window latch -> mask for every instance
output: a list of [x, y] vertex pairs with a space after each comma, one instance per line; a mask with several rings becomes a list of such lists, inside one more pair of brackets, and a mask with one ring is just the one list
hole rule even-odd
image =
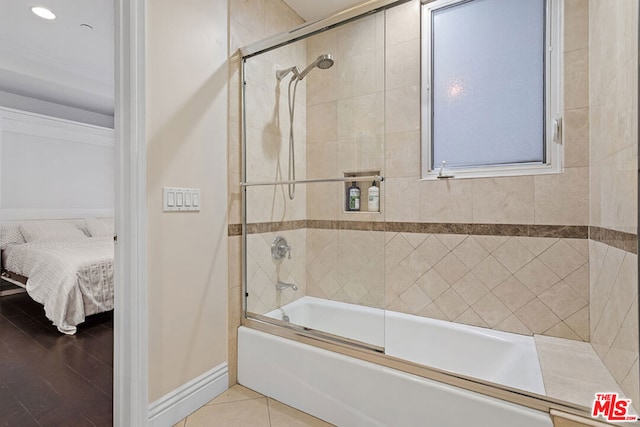
[[563, 143], [562, 142], [562, 118], [558, 117], [553, 120], [553, 141], [559, 144]]
[[454, 175], [445, 175], [444, 173], [444, 169], [446, 161], [442, 161], [442, 164], [437, 177], [439, 179], [445, 179], [454, 178]]

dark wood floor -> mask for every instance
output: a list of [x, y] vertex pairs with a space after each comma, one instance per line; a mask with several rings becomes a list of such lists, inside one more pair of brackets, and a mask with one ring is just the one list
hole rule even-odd
[[111, 426], [113, 422], [112, 412], [113, 342], [113, 312], [105, 313], [89, 317], [85, 323], [79, 325], [77, 335], [69, 336], [61, 334], [44, 315], [43, 307], [29, 298], [26, 293], [16, 295], [0, 297], [0, 426], [26, 427], [31, 426]]

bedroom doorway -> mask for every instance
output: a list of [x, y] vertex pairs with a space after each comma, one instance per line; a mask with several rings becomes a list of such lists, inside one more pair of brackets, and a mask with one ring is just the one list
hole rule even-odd
[[[147, 416], [146, 383], [146, 348], [144, 308], [144, 232], [144, 151], [137, 148], [144, 145], [142, 52], [144, 21], [143, 6], [120, 0], [98, 0], [86, 4], [85, 16], [81, 16], [82, 8], [69, 12], [57, 8], [57, 19], [45, 21], [27, 11], [12, 10], [26, 5], [7, 1], [0, 31], [0, 45], [4, 48], [11, 45], [10, 34], [18, 35], [25, 44], [52, 39], [54, 36], [36, 36], [10, 14], [14, 12], [29, 20], [29, 25], [40, 26], [59, 35], [87, 44], [97, 34], [110, 26], [111, 50], [93, 47], [96, 52], [106, 51], [111, 67], [111, 100], [95, 75], [84, 67], [60, 67], [60, 57], [48, 66], [43, 58], [51, 58], [54, 54], [41, 55], [23, 48], [17, 50], [13, 61], [7, 61], [14, 69], [0, 68], [0, 106], [4, 107], [0, 132], [7, 131], [20, 136], [14, 141], [3, 137], [0, 143], [10, 148], [0, 151], [0, 165], [18, 164], [7, 160], [27, 158], [30, 151], [18, 153], [26, 134], [31, 152], [46, 143], [42, 138], [48, 125], [65, 134], [90, 157], [82, 175], [70, 180], [70, 168], [53, 155], [47, 159], [66, 180], [64, 191], [56, 193], [47, 188], [54, 180], [47, 177], [25, 181], [26, 188], [39, 190], [40, 196], [34, 196], [25, 189], [11, 192], [19, 175], [0, 176], [0, 221], [77, 219], [115, 217], [115, 230], [119, 243], [115, 249], [113, 300], [117, 310], [89, 316], [79, 327], [75, 335], [62, 335], [46, 318], [41, 306], [7, 280], [2, 286], [12, 290], [0, 298], [0, 333], [3, 345], [0, 352], [0, 392], [4, 408], [12, 409], [9, 425], [54, 424], [56, 419], [74, 411], [95, 425], [145, 425]], [[105, 190], [105, 181], [87, 179], [88, 173], [108, 169], [111, 174], [110, 191], [93, 198], [85, 192], [84, 199], [93, 202], [91, 206], [73, 205], [78, 185], [90, 183]], [[35, 374], [10, 381], [17, 392], [13, 392], [15, 407], [7, 406], [8, 376], [17, 372], [8, 355], [21, 352], [31, 356], [22, 358], [22, 369], [29, 360], [39, 369]], [[90, 144], [80, 144], [77, 133], [64, 127], [72, 122], [80, 123], [95, 133]], [[60, 363], [76, 375], [66, 380], [58, 369], [56, 380], [44, 379], [45, 369], [55, 369], [55, 363]], [[1, 85], [10, 74], [21, 75], [21, 84]], [[50, 389], [46, 398], [36, 398], [32, 391], [41, 386]], [[19, 414], [19, 407], [29, 400], [36, 402], [35, 409]], [[91, 402], [92, 414], [79, 409], [74, 401]], [[94, 387], [91, 392], [81, 393], [79, 384], [83, 381]], [[66, 54], [75, 49], [67, 42], [59, 52]], [[110, 127], [112, 135], [110, 144], [101, 133]], [[110, 163], [102, 161], [105, 150], [112, 152]], [[42, 6], [63, 7], [52, 1], [42, 1]], [[51, 202], [50, 206], [33, 204], [34, 199]], [[103, 23], [104, 14], [96, 9], [111, 9]], [[31, 72], [32, 80], [21, 74], [21, 70]], [[3, 410], [0, 420], [4, 422], [9, 413]], [[61, 30], [60, 22], [74, 29]], [[111, 206], [101, 203], [110, 196]], [[68, 96], [67, 101], [60, 101], [56, 96]], [[6, 345], [8, 337], [15, 338], [11, 345]], [[72, 31], [84, 31], [74, 38]], [[92, 98], [93, 105], [81, 104]], [[37, 123], [29, 123], [29, 118], [35, 118]], [[28, 358], [40, 354], [36, 361]]]

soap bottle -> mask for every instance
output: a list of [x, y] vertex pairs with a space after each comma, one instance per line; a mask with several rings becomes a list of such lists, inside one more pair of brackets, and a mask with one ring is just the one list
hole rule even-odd
[[368, 211], [373, 212], [379, 212], [379, 204], [380, 190], [377, 186], [375, 180], [374, 180], [371, 187], [368, 188], [368, 203], [367, 207]]
[[359, 187], [357, 186], [355, 181], [353, 181], [351, 186], [348, 190], [348, 211], [360, 211], [360, 194], [361, 192]]

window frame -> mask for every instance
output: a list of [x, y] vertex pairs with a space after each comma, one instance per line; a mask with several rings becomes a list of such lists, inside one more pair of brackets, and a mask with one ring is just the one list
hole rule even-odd
[[433, 180], [441, 178], [473, 178], [534, 175], [561, 173], [563, 168], [562, 123], [562, 64], [561, 60], [562, 42], [561, 24], [563, 19], [561, 0], [545, 0], [545, 30], [544, 127], [544, 164], [521, 164], [491, 165], [472, 167], [445, 167], [442, 171], [439, 165], [431, 166], [433, 149], [432, 130], [432, 55], [432, 12], [443, 8], [475, 0], [421, 0], [421, 172], [421, 179], [426, 180]]

